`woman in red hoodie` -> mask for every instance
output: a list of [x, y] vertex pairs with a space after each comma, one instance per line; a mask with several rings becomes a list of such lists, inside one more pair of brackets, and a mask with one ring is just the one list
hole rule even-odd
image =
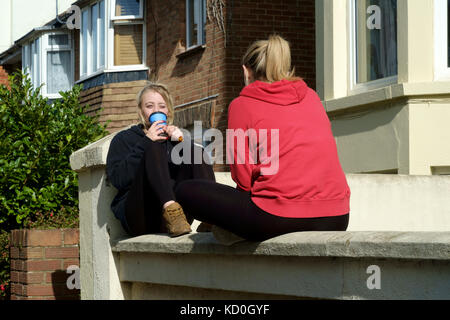
[[233, 179], [237, 185], [237, 189], [207, 181], [187, 181], [179, 185], [176, 192], [178, 201], [199, 220], [225, 229], [243, 238], [251, 240], [263, 240], [286, 233], [302, 231], [345, 231], [348, 225], [350, 191], [339, 161], [336, 145], [329, 120], [318, 96], [302, 79], [294, 76], [294, 71], [291, 67], [291, 56], [288, 42], [279, 36], [272, 36], [267, 40], [257, 41], [250, 46], [242, 60], [245, 86], [238, 97], [230, 104], [228, 112], [227, 153]]

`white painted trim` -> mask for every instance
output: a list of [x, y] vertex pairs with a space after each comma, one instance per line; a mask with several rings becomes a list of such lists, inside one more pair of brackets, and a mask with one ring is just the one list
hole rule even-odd
[[356, 83], [356, 55], [357, 57], [356, 48], [356, 9], [354, 0], [348, 0], [349, 28], [349, 51], [349, 61], [350, 61], [348, 70], [349, 78], [348, 95], [353, 95], [389, 86], [398, 83], [398, 75], [393, 76], [375, 80], [363, 83]]
[[434, 3], [435, 16], [434, 21], [434, 29], [435, 57], [435, 75], [434, 80], [450, 80], [450, 69], [448, 65], [448, 40], [447, 27], [449, 22], [447, 15], [447, 10], [448, 0], [435, 0]]
[[[94, 5], [98, 5], [98, 11], [100, 14], [100, 7], [99, 3], [102, 1], [98, 1], [82, 9], [82, 14], [87, 11], [88, 15], [87, 19], [88, 21], [87, 44], [88, 42], [87, 51], [87, 56], [85, 57], [83, 56], [84, 50], [83, 46], [82, 31], [80, 31], [80, 79], [84, 79], [93, 75], [100, 71], [101, 73], [108, 64], [108, 56], [106, 53], [104, 65], [94, 70], [92, 55], [93, 48], [92, 45], [92, 8]], [[109, 0], [102, 0], [106, 2], [105, 3], [104, 13], [105, 19], [105, 38], [104, 36], [105, 45], [104, 47], [106, 52], [108, 49], [108, 24], [109, 20], [108, 9]], [[97, 41], [96, 45], [97, 49], [97, 63], [99, 64], [101, 52], [100, 51], [100, 22], [97, 18]], [[88, 60], [87, 61], [87, 72], [83, 74], [83, 67], [84, 59]]]
[[[65, 51], [70, 51], [70, 73], [69, 77], [70, 83], [70, 89], [74, 83], [74, 75], [75, 71], [74, 64], [74, 44], [73, 39], [71, 34], [63, 31], [54, 31], [42, 35], [41, 38], [41, 84], [43, 84], [41, 92], [43, 96], [52, 99], [60, 98], [61, 97], [59, 93], [49, 94], [47, 91], [47, 82], [46, 84], [48, 74], [47, 57], [48, 52]], [[58, 34], [63, 34], [68, 36], [69, 44], [61, 46], [57, 45], [49, 45], [48, 41], [50, 35], [56, 35]]]

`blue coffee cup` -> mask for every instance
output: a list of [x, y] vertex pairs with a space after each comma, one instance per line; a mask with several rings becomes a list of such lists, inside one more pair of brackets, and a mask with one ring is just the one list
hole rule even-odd
[[153, 112], [149, 117], [149, 121], [151, 126], [154, 122], [163, 120], [165, 122], [162, 124], [167, 124], [167, 115], [165, 113], [161, 112]]

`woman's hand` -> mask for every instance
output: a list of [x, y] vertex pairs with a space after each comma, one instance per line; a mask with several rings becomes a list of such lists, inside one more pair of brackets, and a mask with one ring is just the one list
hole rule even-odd
[[145, 135], [150, 139], [155, 142], [161, 141], [165, 141], [169, 138], [166, 136], [160, 136], [160, 134], [165, 132], [167, 126], [166, 126], [164, 121], [160, 120], [155, 122], [151, 125], [149, 129], [145, 130], [144, 128], [144, 131]]
[[183, 141], [183, 134], [179, 128], [173, 125], [170, 125], [165, 128], [165, 131], [170, 139], [173, 141]]

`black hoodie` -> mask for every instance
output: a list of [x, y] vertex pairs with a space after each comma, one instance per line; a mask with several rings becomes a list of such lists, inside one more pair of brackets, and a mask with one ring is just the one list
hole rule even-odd
[[[144, 133], [142, 125], [135, 125], [128, 129], [121, 131], [112, 139], [108, 153], [107, 158], [106, 172], [108, 180], [118, 191], [110, 207], [115, 215], [123, 224], [125, 215], [125, 202], [133, 180], [136, 175], [146, 147], [151, 141]], [[168, 154], [172, 151], [173, 147], [177, 142], [167, 141], [161, 142], [166, 146]]]

